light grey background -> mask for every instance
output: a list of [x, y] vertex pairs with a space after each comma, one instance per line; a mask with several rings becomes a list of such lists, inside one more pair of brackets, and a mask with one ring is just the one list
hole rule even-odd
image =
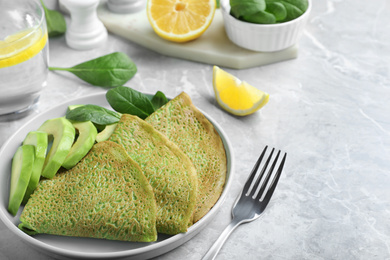
[[[138, 66], [138, 72], [126, 85], [140, 91], [151, 92], [161, 90], [172, 97], [186, 90], [198, 107], [205, 111], [219, 123], [228, 135], [234, 150], [236, 163], [234, 183], [225, 203], [213, 221], [191, 241], [156, 259], [200, 259], [229, 222], [233, 202], [264, 145], [274, 146], [288, 152], [285, 170], [272, 200], [263, 216], [257, 221], [243, 225], [234, 232], [216, 259], [390, 259], [390, 188], [390, 44], [390, 2], [386, 0], [314, 0], [312, 14], [300, 43], [300, 51], [297, 59], [266, 66], [242, 70], [226, 70], [271, 95], [269, 103], [260, 111], [250, 116], [240, 118], [231, 115], [220, 109], [215, 101], [212, 85], [212, 65], [192, 62], [163, 56], [110, 34], [109, 41], [98, 49], [81, 52], [67, 48], [64, 37], [50, 40], [50, 66], [70, 66], [101, 55], [116, 51], [122, 51], [129, 55]], [[10, 122], [0, 122], [0, 146], [14, 132], [33, 116], [64, 101], [102, 90], [87, 84], [69, 74], [51, 72], [48, 79], [48, 85], [42, 95], [39, 105], [29, 117]], [[0, 260], [29, 259], [52, 259], [29, 247], [0, 223]]]

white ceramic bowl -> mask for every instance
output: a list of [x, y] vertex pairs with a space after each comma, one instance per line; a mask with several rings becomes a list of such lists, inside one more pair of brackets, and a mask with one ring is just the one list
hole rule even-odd
[[306, 12], [296, 19], [284, 23], [272, 24], [257, 24], [241, 21], [230, 15], [230, 7], [229, 0], [221, 0], [220, 2], [224, 23], [226, 33], [231, 41], [240, 47], [254, 51], [265, 52], [271, 52], [283, 50], [297, 43], [302, 34], [309, 15], [311, 11], [312, 1], [310, 0]]
[[232, 183], [233, 175], [233, 151], [230, 143], [221, 127], [210, 117], [202, 111], [209, 120], [215, 127], [217, 131], [220, 135], [224, 145], [227, 157], [227, 173], [225, 186], [219, 199], [212, 209], [201, 219], [187, 230], [187, 232], [171, 236], [159, 234], [157, 242], [143, 243], [76, 237], [59, 236], [42, 234], [30, 236], [18, 229], [19, 219], [23, 207], [20, 208], [18, 214], [14, 217], [7, 210], [8, 203], [11, 163], [13, 155], [29, 131], [35, 130], [47, 119], [63, 116], [66, 112], [68, 106], [76, 104], [93, 104], [105, 107], [110, 108], [105, 97], [105, 92], [101, 93], [79, 98], [65, 102], [36, 116], [24, 125], [9, 138], [0, 149], [0, 221], [24, 242], [36, 249], [56, 258], [75, 259], [113, 259], [126, 257], [127, 260], [146, 259], [158, 256], [167, 252], [181, 245], [189, 240], [201, 231], [215, 216], [222, 205], [226, 197]]

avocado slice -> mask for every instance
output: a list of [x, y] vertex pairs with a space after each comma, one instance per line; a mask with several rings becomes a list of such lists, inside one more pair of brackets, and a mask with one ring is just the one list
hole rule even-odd
[[101, 132], [97, 134], [96, 139], [96, 140], [98, 143], [104, 141], [109, 140], [107, 139], [111, 136], [115, 129], [117, 125], [116, 123], [113, 123], [115, 124], [107, 125], [106, 126]]
[[14, 216], [16, 215], [21, 204], [28, 186], [32, 171], [34, 160], [35, 149], [33, 145], [21, 145], [15, 153], [12, 161], [10, 193], [9, 198], [8, 211]]
[[78, 107], [85, 106], [81, 104], [77, 104], [79, 105], [69, 105], [68, 107], [68, 111], [70, 111]]
[[23, 145], [33, 145], [35, 149], [34, 148], [34, 153], [35, 157], [32, 169], [31, 177], [28, 184], [26, 192], [23, 199], [22, 204], [26, 204], [31, 195], [36, 188], [39, 182], [46, 155], [48, 144], [48, 136], [46, 132], [38, 131], [30, 131], [27, 135], [24, 141], [23, 140]]
[[70, 121], [63, 117], [58, 118], [50, 119], [43, 123], [37, 131], [42, 131], [48, 133], [49, 139], [53, 139], [52, 145], [45, 159], [44, 165], [43, 167], [42, 176], [50, 179], [55, 175], [65, 160], [72, 146], [75, 139], [75, 129]]
[[69, 169], [76, 165], [89, 151], [92, 147], [94, 145], [97, 134], [97, 129], [91, 121], [81, 122], [71, 121], [73, 126], [78, 132], [78, 137], [76, 141], [73, 145], [66, 158], [62, 165], [64, 168]]

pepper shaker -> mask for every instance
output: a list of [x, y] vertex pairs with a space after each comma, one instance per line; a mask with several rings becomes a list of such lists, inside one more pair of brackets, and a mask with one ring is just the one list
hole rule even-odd
[[61, 4], [69, 11], [71, 18], [70, 24], [68, 25], [67, 30], [65, 36], [66, 41], [69, 47], [79, 50], [86, 50], [95, 48], [99, 46], [104, 43], [107, 38], [107, 31], [102, 22], [98, 19], [97, 12], [97, 7], [99, 3], [99, 0], [85, 0], [81, 1], [77, 0], [61, 0]]

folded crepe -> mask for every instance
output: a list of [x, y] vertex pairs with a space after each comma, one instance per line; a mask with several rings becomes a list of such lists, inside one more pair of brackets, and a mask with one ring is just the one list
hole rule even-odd
[[139, 164], [149, 182], [153, 188], [157, 205], [157, 232], [172, 235], [187, 231], [188, 226], [193, 224], [193, 213], [195, 208], [197, 195], [197, 177], [194, 166], [189, 158], [173, 143], [165, 136], [156, 130], [149, 124], [135, 116], [124, 114], [121, 118], [116, 127], [109, 140], [123, 145], [130, 157]]
[[200, 111], [193, 105], [191, 100], [187, 94], [183, 92], [175, 98], [146, 118], [145, 121], [164, 134], [182, 150], [191, 160], [195, 166], [198, 178], [198, 191], [197, 204], [194, 216], [194, 223], [201, 218], [209, 211], [219, 198], [224, 186], [226, 177], [227, 167], [226, 155], [222, 141], [218, 133], [214, 127]]
[[21, 223], [19, 227], [29, 233], [43, 233], [68, 236], [100, 238], [114, 240], [151, 242], [157, 240], [156, 221], [156, 204], [152, 188], [140, 169], [139, 165], [129, 157], [123, 147], [115, 143], [106, 141], [96, 144], [86, 156], [71, 170], [58, 173], [53, 179], [41, 181], [26, 205], [20, 218]]

